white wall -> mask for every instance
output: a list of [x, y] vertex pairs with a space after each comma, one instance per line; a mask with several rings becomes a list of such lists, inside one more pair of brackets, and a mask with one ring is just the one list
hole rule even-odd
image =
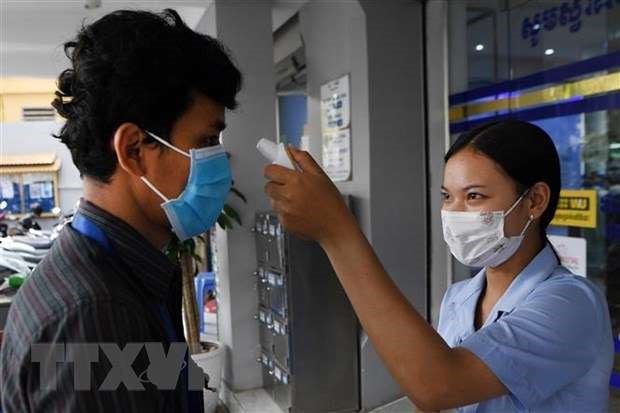
[[353, 196], [356, 215], [363, 230], [367, 237], [371, 238], [370, 211], [370, 138], [368, 90], [368, 58], [366, 44], [366, 16], [358, 1], [328, 3], [317, 1], [310, 1], [300, 11], [300, 25], [305, 45], [307, 70], [308, 120], [308, 134], [310, 138], [310, 152], [318, 161], [322, 160], [322, 149], [320, 111], [320, 87], [325, 83], [346, 74], [350, 74], [352, 153], [352, 181], [337, 184], [342, 193]]
[[[82, 182], [77, 169], [72, 162], [71, 155], [66, 146], [58, 140], [52, 137], [52, 133], [57, 133], [62, 126], [62, 122], [6, 122], [0, 124], [0, 156], [4, 155], [44, 153], [55, 153], [61, 161], [61, 167], [59, 175], [60, 207], [63, 213], [67, 213], [72, 210], [76, 202], [82, 195]], [[48, 229], [57, 219], [40, 219], [40, 224]]]

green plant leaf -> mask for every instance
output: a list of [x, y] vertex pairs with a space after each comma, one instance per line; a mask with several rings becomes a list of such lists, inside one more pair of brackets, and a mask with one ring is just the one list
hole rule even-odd
[[233, 187], [229, 190], [234, 194], [236, 195], [241, 199], [242, 199], [244, 203], [247, 203], [247, 199], [240, 191]]
[[241, 219], [237, 211], [229, 205], [225, 204], [223, 209], [225, 214], [230, 218], [237, 222], [241, 227], [242, 224]]
[[174, 232], [165, 250], [165, 254], [170, 261], [174, 263], [178, 264], [180, 260], [181, 246], [180, 241]]
[[220, 226], [221, 228], [225, 230], [233, 228], [233, 226], [232, 222], [229, 217], [224, 214], [221, 214], [218, 219], [217, 222]]

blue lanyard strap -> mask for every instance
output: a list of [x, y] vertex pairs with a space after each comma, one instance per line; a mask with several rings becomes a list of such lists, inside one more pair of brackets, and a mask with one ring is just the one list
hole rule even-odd
[[96, 242], [103, 248], [110, 253], [112, 250], [111, 245], [107, 236], [103, 230], [94, 222], [90, 219], [80, 214], [75, 214], [70, 225], [77, 231]]

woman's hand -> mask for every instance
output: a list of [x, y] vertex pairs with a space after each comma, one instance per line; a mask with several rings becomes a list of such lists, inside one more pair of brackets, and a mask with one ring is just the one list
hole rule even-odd
[[297, 150], [289, 147], [289, 153], [302, 171], [295, 171], [276, 165], [270, 165], [265, 168], [265, 177], [271, 181], [266, 184], [265, 191], [270, 198], [272, 206], [278, 214], [280, 221], [288, 231], [303, 238], [315, 240], [322, 244], [339, 238], [346, 235], [355, 225], [354, 219], [344, 202], [341, 195], [330, 179], [307, 152]]

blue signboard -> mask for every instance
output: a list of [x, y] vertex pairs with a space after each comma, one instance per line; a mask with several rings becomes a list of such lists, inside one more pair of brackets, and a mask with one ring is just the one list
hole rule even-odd
[[0, 202], [4, 201], [7, 205], [2, 211], [11, 214], [20, 214], [22, 206], [20, 188], [20, 177], [17, 175], [5, 175], [0, 177]]
[[54, 208], [56, 204], [54, 188], [54, 183], [51, 176], [36, 176], [32, 175], [30, 178], [26, 175], [24, 178], [23, 193], [24, 191], [24, 208], [26, 213], [31, 211], [36, 205], [40, 205], [44, 212], [49, 212]]

